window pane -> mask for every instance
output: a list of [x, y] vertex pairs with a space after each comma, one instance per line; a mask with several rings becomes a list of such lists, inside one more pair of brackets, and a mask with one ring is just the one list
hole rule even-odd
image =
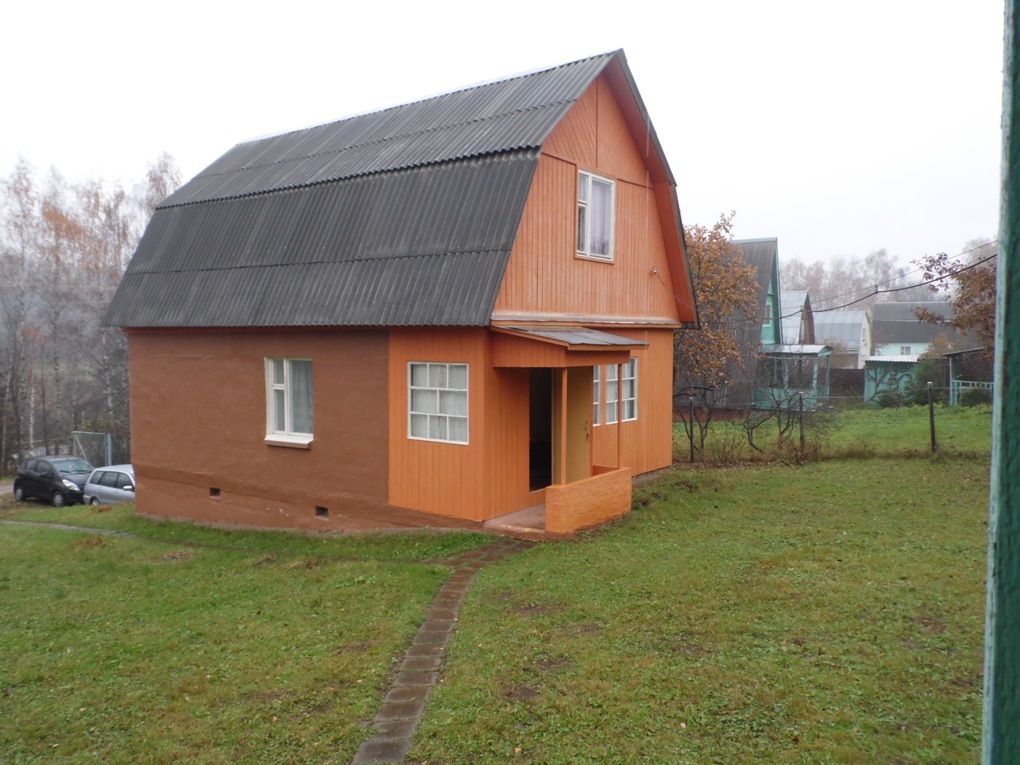
[[466, 391], [441, 391], [439, 394], [439, 412], [444, 414], [459, 415], [467, 416], [467, 395]]
[[290, 373], [292, 416], [291, 432], [311, 434], [313, 431], [313, 387], [312, 362], [307, 360], [290, 361]]
[[273, 381], [274, 384], [280, 385], [284, 384], [284, 359], [272, 359]]
[[447, 418], [440, 416], [431, 416], [429, 419], [429, 438], [447, 440]]
[[410, 425], [411, 436], [419, 438], [428, 438], [428, 419], [427, 415], [417, 414], [412, 414]]
[[281, 432], [285, 430], [285, 391], [282, 389], [273, 389], [273, 416], [274, 418], [270, 428], [274, 431]]
[[628, 420], [632, 420], [636, 418], [636, 400], [624, 401], [624, 419]]
[[578, 200], [584, 202], [588, 202], [588, 187], [589, 177], [583, 173], [579, 173], [578, 178]]
[[577, 240], [577, 251], [583, 253], [587, 253], [587, 208], [583, 205], [578, 205]]
[[468, 426], [466, 417], [450, 417], [448, 421], [449, 423], [449, 437], [451, 441], [468, 442]]
[[445, 364], [429, 364], [429, 387], [438, 388], [443, 388], [447, 387], [447, 368]]
[[617, 418], [617, 403], [615, 400], [607, 401], [606, 407], [607, 423], [615, 423]]
[[434, 414], [438, 412], [437, 392], [432, 390], [411, 390], [411, 410], [414, 412]]
[[591, 222], [591, 254], [608, 257], [610, 253], [611, 220], [612, 212], [612, 185], [595, 180], [594, 179], [592, 183]]
[[625, 379], [622, 383], [623, 397], [625, 399], [630, 399], [634, 398], [634, 381]]
[[617, 378], [617, 365], [610, 365], [606, 367], [606, 381], [615, 381]]
[[453, 364], [449, 366], [449, 371], [448, 388], [458, 390], [467, 390], [467, 365], [463, 364]]
[[428, 373], [426, 364], [416, 363], [411, 364], [411, 385], [417, 387], [427, 387], [428, 383]]
[[117, 488], [122, 489], [132, 484], [131, 478], [126, 474], [118, 474], [117, 481]]

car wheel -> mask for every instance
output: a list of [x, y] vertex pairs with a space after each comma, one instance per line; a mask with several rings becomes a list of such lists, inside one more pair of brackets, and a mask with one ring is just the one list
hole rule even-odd
[[90, 505], [95, 506], [99, 506], [101, 503], [98, 497], [92, 497], [90, 501]]
[[21, 502], [25, 500], [26, 496], [22, 486], [16, 485], [14, 488], [14, 496], [16, 501]]
[[62, 492], [57, 491], [52, 494], [52, 503], [54, 507], [64, 507], [66, 504], [66, 499]]

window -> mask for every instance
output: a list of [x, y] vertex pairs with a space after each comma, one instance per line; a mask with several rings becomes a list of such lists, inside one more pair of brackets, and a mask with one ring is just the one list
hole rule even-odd
[[900, 355], [907, 356], [907, 355], [911, 355], [911, 346], [901, 346], [900, 351]]
[[267, 389], [267, 441], [305, 445], [311, 442], [313, 430], [313, 381], [311, 360], [276, 358], [265, 358]]
[[409, 437], [415, 439], [450, 442], [468, 444], [468, 364], [426, 363], [411, 362], [409, 368]]
[[637, 420], [637, 359], [632, 357], [623, 367], [623, 374], [622, 381], [617, 381], [618, 367], [614, 365], [606, 366], [606, 423], [617, 423], [618, 413], [622, 411], [622, 421], [628, 421]]
[[592, 420], [593, 426], [600, 425], [600, 407], [601, 373], [601, 367], [597, 365], [593, 367], [593, 411]]
[[581, 171], [578, 177], [577, 253], [583, 256], [605, 260], [613, 260], [614, 240], [614, 204], [615, 188], [613, 182]]

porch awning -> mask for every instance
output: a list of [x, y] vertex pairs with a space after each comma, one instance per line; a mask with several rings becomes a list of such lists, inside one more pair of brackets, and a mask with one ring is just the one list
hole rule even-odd
[[556, 367], [589, 366], [627, 363], [633, 350], [647, 346], [647, 342], [607, 332], [581, 327], [549, 327], [493, 326], [493, 365], [497, 367]]

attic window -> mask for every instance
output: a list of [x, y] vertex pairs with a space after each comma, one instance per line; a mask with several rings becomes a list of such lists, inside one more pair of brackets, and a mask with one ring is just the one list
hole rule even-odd
[[601, 260], [612, 261], [614, 256], [614, 234], [615, 186], [614, 182], [579, 170], [578, 181], [577, 225], [577, 255]]

